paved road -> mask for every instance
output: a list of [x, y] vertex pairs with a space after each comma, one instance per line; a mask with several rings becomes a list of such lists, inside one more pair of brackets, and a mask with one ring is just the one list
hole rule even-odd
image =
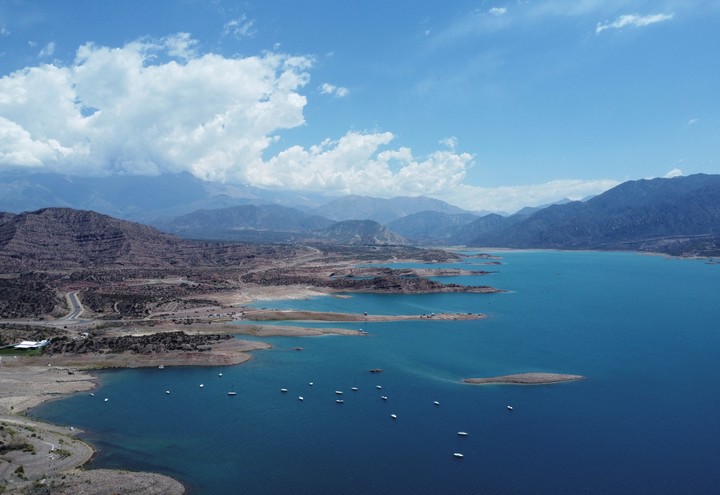
[[70, 312], [61, 319], [65, 320], [77, 320], [82, 313], [83, 313], [84, 309], [78, 297], [78, 291], [73, 291], [66, 294], [66, 299], [70, 308]]

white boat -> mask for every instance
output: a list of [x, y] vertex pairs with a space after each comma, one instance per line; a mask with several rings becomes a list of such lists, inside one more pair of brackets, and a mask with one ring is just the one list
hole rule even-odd
[[438, 406], [440, 405], [439, 401], [434, 401], [434, 405]]
[[457, 432], [458, 436], [467, 436], [468, 434], [468, 433], [463, 431], [459, 431]]
[[282, 388], [279, 390], [283, 393], [286, 393], [288, 390], [286, 388]]
[[376, 385], [377, 390], [378, 389], [382, 389], [382, 386], [378, 385]]
[[91, 394], [89, 395], [94, 397], [95, 394], [93, 393], [89, 393]]
[[204, 387], [204, 384], [200, 384], [199, 387], [202, 388]]
[[336, 390], [335, 393], [337, 395], [343, 395], [343, 392], [338, 390]]
[[358, 391], [358, 388], [356, 387], [352, 387], [351, 390], [354, 391]]
[[393, 413], [392, 415], [391, 413], [391, 418], [393, 419], [397, 419], [397, 415]]
[[457, 458], [462, 458], [464, 457], [463, 454], [459, 453], [457, 453], [457, 452], [452, 455]]
[[309, 382], [309, 385], [312, 386], [314, 385], [314, 382]]
[[233, 396], [237, 395], [237, 393], [233, 391], [230, 391], [226, 394], [229, 396]]
[[507, 408], [510, 412], [511, 411], [513, 410], [513, 406], [509, 405], [508, 404]]
[[164, 365], [160, 365], [159, 364], [158, 369], [164, 369]]
[[108, 401], [110, 399], [106, 398], [105, 397], [104, 401]]
[[340, 399], [338, 399], [337, 398], [336, 403], [340, 404], [344, 403], [344, 400]]
[[386, 396], [381, 396], [381, 399], [384, 400], [388, 400], [388, 397]]
[[298, 399], [299, 401], [303, 401], [304, 399], [304, 397], [303, 396], [299, 396]]
[[166, 394], [170, 394], [170, 391], [168, 390], [165, 391]]
[[223, 376], [223, 373], [218, 373], [218, 376], [221, 377]]

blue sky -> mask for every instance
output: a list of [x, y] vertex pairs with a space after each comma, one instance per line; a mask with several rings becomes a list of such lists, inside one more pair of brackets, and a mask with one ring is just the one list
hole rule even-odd
[[135, 1], [66, 0], [42, 1], [0, 0], [0, 168], [60, 172], [79, 175], [148, 174], [188, 171], [206, 180], [247, 183], [263, 187], [382, 197], [428, 195], [471, 210], [513, 211], [522, 207], [597, 194], [625, 180], [699, 173], [720, 173], [720, 0], [543, 0], [423, 2], [409, 1], [268, 1], [181, 0]]

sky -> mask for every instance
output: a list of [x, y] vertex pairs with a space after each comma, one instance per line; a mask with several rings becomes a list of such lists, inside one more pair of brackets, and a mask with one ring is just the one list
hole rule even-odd
[[720, 0], [505, 0], [485, 1], [345, 0], [154, 0], [0, 0], [0, 170], [47, 171], [75, 175], [190, 173], [205, 180], [246, 184], [271, 189], [385, 197], [425, 195], [471, 210], [512, 212], [521, 208], [596, 195], [626, 180], [720, 172]]

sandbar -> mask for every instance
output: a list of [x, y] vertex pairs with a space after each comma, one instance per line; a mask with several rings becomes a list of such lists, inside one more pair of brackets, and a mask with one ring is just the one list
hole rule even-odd
[[586, 377], [579, 375], [552, 373], [522, 373], [520, 374], [515, 374], [492, 377], [478, 378], [467, 378], [462, 381], [471, 384], [506, 384], [535, 385], [550, 384], [581, 380]]

